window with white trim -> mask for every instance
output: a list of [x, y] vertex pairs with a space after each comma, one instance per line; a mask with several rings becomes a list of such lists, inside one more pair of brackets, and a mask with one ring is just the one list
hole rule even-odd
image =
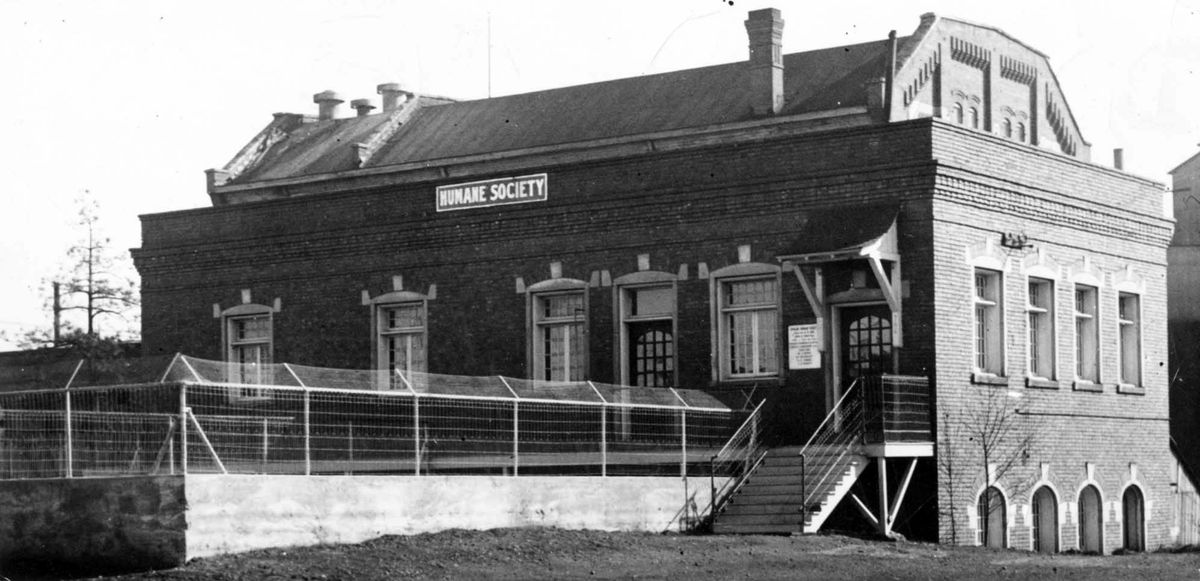
[[397, 371], [404, 374], [427, 371], [426, 326], [426, 306], [424, 302], [408, 302], [402, 303], [377, 305], [376, 342], [378, 351], [377, 364], [379, 369], [393, 373]]
[[586, 379], [586, 316], [585, 294], [580, 291], [571, 292], [534, 294], [532, 298], [533, 330], [533, 379], [560, 381], [578, 381]]
[[674, 321], [676, 309], [676, 297], [674, 285], [660, 285], [621, 287], [620, 292], [620, 310], [623, 342], [622, 349], [624, 371], [621, 380], [629, 385], [639, 386], [662, 387], [675, 385], [675, 361]]
[[1051, 280], [1030, 277], [1028, 283], [1028, 302], [1027, 306], [1028, 328], [1029, 373], [1033, 376], [1048, 379], [1055, 378], [1054, 284]]
[[1119, 344], [1120, 356], [1120, 375], [1122, 383], [1132, 385], [1141, 385], [1141, 336], [1140, 332], [1141, 324], [1140, 299], [1139, 295], [1131, 293], [1121, 292], [1118, 299]]
[[1001, 286], [1002, 277], [1000, 272], [976, 267], [974, 271], [975, 345], [975, 369], [979, 372], [998, 375], [1002, 375], [1004, 371], [1003, 359], [1004, 359], [1002, 336], [1002, 312], [1003, 308]]
[[1075, 312], [1076, 378], [1098, 384], [1100, 380], [1099, 355], [1099, 326], [1097, 305], [1098, 301], [1098, 291], [1097, 287], [1087, 285], [1075, 284]]
[[780, 330], [778, 278], [774, 276], [725, 280], [719, 281], [719, 300], [718, 333], [720, 366], [722, 378], [731, 379], [777, 376], [780, 370], [779, 354]]
[[[267, 384], [272, 382], [271, 370], [272, 356], [272, 319], [269, 313], [225, 317], [226, 328], [227, 360], [229, 364], [227, 380], [232, 383], [243, 384]], [[256, 398], [267, 397], [263, 390], [251, 388], [241, 388], [234, 396], [242, 398]]]

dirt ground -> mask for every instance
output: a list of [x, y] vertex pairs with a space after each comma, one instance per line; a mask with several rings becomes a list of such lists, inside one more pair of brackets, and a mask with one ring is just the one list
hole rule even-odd
[[600, 532], [528, 528], [485, 531], [454, 530], [433, 534], [382, 537], [362, 544], [269, 550], [195, 560], [178, 569], [98, 578], [120, 580], [212, 580], [235, 581], [266, 580], [517, 579], [793, 579], [832, 580], [891, 579], [1200, 579], [1200, 553], [1159, 553], [1112, 556], [1040, 555], [1024, 552], [941, 546], [932, 544], [877, 541], [834, 535], [806, 536], [698, 536]]

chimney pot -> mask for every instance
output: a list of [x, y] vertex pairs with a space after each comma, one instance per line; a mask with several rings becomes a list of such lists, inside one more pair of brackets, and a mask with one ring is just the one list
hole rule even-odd
[[410, 94], [402, 89], [399, 83], [392, 82], [381, 84], [377, 86], [377, 93], [382, 95], [383, 105], [383, 112], [389, 112], [395, 110], [406, 101]]
[[1113, 151], [1113, 158], [1114, 168], [1120, 170], [1124, 170], [1124, 163], [1123, 148], [1115, 148]]
[[357, 113], [357, 116], [361, 117], [369, 115], [371, 111], [376, 108], [370, 101], [369, 99], [363, 98], [359, 99], [351, 100], [351, 107], [355, 109]]
[[318, 119], [322, 121], [332, 119], [336, 116], [338, 106], [343, 102], [337, 93], [331, 90], [327, 90], [313, 95], [313, 101], [319, 105], [319, 112]]
[[749, 12], [745, 25], [749, 39], [749, 53], [751, 104], [755, 115], [775, 114], [782, 110], [784, 102], [783, 85], [782, 36], [784, 22], [778, 9], [768, 8]]

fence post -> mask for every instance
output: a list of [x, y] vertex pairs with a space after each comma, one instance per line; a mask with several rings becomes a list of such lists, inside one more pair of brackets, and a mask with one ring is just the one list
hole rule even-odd
[[606, 405], [603, 401], [600, 406], [601, 448], [601, 477], [607, 477], [607, 412]]
[[413, 422], [414, 436], [413, 440], [414, 444], [414, 473], [417, 477], [421, 475], [421, 442], [419, 398], [414, 391], [413, 400]]
[[687, 421], [686, 410], [680, 410], [681, 418], [681, 463], [680, 467], [681, 471], [681, 477], [685, 479], [685, 485], [686, 487], [687, 469]]
[[267, 473], [268, 450], [269, 444], [269, 420], [265, 417], [263, 420], [262, 445], [262, 458], [261, 460], [262, 464], [261, 469], [263, 474]]
[[186, 394], [187, 388], [187, 384], [180, 384], [180, 408], [179, 412], [180, 436], [180, 455], [181, 473], [186, 476], [188, 472], [188, 459], [187, 418], [186, 414], [188, 407]]
[[71, 392], [69, 386], [64, 390], [65, 404], [64, 403], [65, 411], [65, 462], [66, 478], [73, 478], [73, 445], [72, 422]]
[[304, 386], [303, 391], [304, 450], [305, 470], [305, 475], [311, 475], [312, 464], [311, 461], [311, 433], [310, 410], [310, 392], [308, 388]]
[[513, 476], [519, 476], [519, 403], [514, 399], [513, 404]]

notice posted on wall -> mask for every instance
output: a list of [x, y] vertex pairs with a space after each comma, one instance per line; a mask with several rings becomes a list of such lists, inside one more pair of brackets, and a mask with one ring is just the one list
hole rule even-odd
[[818, 340], [818, 326], [814, 324], [788, 326], [788, 340], [789, 370], [818, 369], [821, 365], [821, 359]]

